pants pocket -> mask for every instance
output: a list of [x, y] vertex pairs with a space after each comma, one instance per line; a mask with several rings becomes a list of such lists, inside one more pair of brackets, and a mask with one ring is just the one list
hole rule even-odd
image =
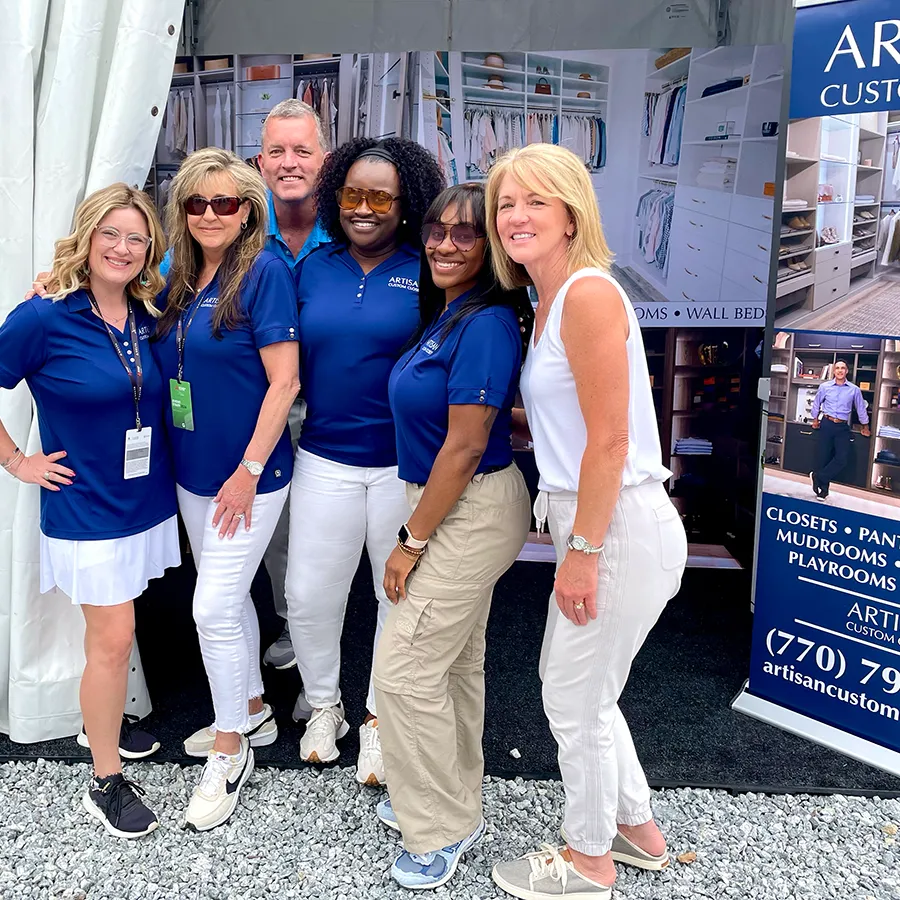
[[677, 510], [667, 497], [665, 503], [652, 510], [656, 520], [656, 526], [659, 544], [659, 558], [662, 569], [666, 571], [670, 571], [684, 568], [687, 558], [687, 540], [682, 521]]

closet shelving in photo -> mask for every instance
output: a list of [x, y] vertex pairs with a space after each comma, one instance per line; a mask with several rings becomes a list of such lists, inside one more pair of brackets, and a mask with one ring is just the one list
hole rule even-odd
[[[805, 252], [781, 256], [776, 294], [776, 310], [816, 311], [845, 298], [854, 291], [866, 286], [876, 273], [887, 146], [892, 139], [887, 112], [791, 120], [788, 131], [781, 248], [796, 246]], [[785, 228], [799, 214], [813, 226], [814, 240]], [[790, 201], [803, 201], [803, 211], [787, 207]]]
[[[657, 105], [671, 98], [673, 115], [682, 107], [673, 91], [684, 91], [683, 118], [677, 153], [660, 159], [658, 129], [641, 127], [639, 176], [644, 203], [638, 207], [631, 259], [632, 267], [668, 299], [686, 301], [765, 303], [767, 287], [778, 135], [767, 134], [780, 115], [784, 51], [778, 47], [722, 47], [711, 50], [697, 50], [659, 70], [653, 65], [660, 51], [648, 53], [644, 97], [658, 95]], [[662, 213], [670, 223], [669, 231], [655, 232], [653, 222]], [[649, 246], [641, 237], [649, 232], [653, 236]]]
[[[290, 54], [264, 56], [233, 54], [226, 57], [180, 57], [176, 59], [176, 69], [187, 68], [173, 73], [170, 94], [146, 188], [159, 206], [165, 203], [168, 182], [188, 152], [202, 147], [219, 146], [232, 150], [243, 158], [254, 158], [261, 150], [259, 140], [265, 115], [280, 101], [295, 96], [309, 82], [330, 86], [327, 107], [319, 92], [317, 105], [332, 143], [348, 135], [349, 119], [345, 127], [334, 109], [350, 106], [349, 77], [341, 84], [341, 73], [349, 73], [353, 57], [331, 55], [321, 58]], [[173, 114], [172, 99], [183, 103], [188, 121], [174, 145], [168, 122]], [[342, 104], [339, 94], [343, 87], [345, 94]], [[254, 78], [256, 73], [274, 77]]]

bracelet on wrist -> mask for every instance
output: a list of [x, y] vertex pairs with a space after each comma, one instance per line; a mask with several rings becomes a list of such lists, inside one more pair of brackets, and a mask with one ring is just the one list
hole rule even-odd
[[425, 552], [425, 548], [418, 550], [413, 549], [403, 544], [399, 537], [397, 540], [397, 545], [403, 555], [412, 560], [419, 560]]
[[4, 470], [11, 472], [12, 467], [19, 458], [24, 458], [21, 450], [17, 446], [13, 453], [7, 461], [0, 464]]

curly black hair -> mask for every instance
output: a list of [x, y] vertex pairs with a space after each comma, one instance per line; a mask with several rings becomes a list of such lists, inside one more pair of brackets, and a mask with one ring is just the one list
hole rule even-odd
[[355, 138], [343, 144], [330, 154], [323, 165], [317, 183], [315, 196], [319, 220], [333, 241], [345, 244], [349, 241], [340, 223], [340, 211], [336, 197], [336, 191], [344, 185], [348, 171], [364, 151], [379, 145], [396, 160], [402, 195], [400, 202], [402, 210], [401, 223], [398, 227], [397, 243], [418, 245], [425, 213], [435, 198], [445, 186], [445, 179], [435, 156], [415, 141], [402, 138], [388, 138], [382, 141], [371, 138]]

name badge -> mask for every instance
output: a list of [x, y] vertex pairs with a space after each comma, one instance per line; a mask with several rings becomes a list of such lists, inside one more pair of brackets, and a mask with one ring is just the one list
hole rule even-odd
[[184, 381], [180, 382], [176, 379], [170, 379], [170, 395], [174, 428], [190, 431], [194, 430], [190, 382]]
[[126, 431], [125, 440], [124, 480], [147, 476], [150, 471], [150, 462], [152, 431], [152, 427], [143, 427], [140, 431], [133, 429]]

